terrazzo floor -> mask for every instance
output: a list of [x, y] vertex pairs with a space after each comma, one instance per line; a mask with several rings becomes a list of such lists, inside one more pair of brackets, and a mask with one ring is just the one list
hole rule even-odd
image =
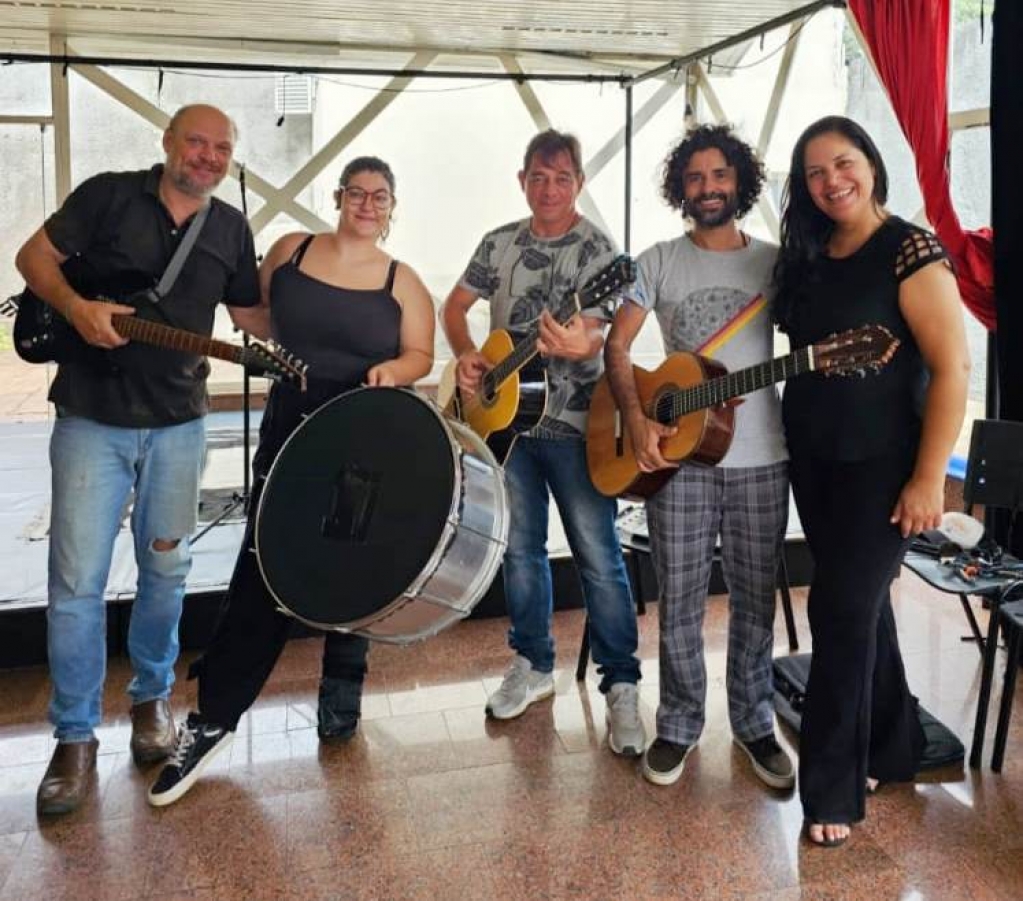
[[[709, 683], [707, 729], [678, 784], [659, 788], [643, 781], [636, 761], [615, 758], [605, 745], [604, 704], [591, 666], [586, 683], [576, 683], [573, 669], [584, 617], [579, 610], [555, 615], [558, 661], [556, 698], [533, 706], [516, 722], [487, 722], [482, 707], [508, 664], [504, 619], [468, 621], [412, 648], [372, 647], [361, 731], [348, 746], [321, 748], [314, 730], [320, 639], [291, 641], [261, 698], [243, 721], [231, 749], [180, 803], [161, 811], [149, 808], [144, 793], [156, 771], [138, 772], [128, 755], [127, 666], [123, 658], [110, 661], [96, 790], [81, 811], [53, 822], [37, 821], [33, 799], [53, 746], [45, 716], [49, 685], [44, 667], [0, 672], [0, 901], [19, 899], [427, 899], [431, 900], [578, 899], [1019, 899], [1023, 894], [1023, 693], [1018, 693], [1006, 764], [1000, 776], [988, 769], [998, 690], [994, 695], [983, 771], [954, 768], [930, 773], [916, 785], [888, 786], [868, 801], [868, 817], [843, 848], [822, 850], [802, 841], [799, 796], [765, 789], [755, 778], [744, 755], [732, 745], [725, 704], [726, 598], [709, 602], [705, 633]], [[906, 572], [895, 586], [895, 603], [910, 682], [927, 707], [969, 744], [980, 675], [979, 652], [961, 640], [967, 626], [954, 596], [938, 594]], [[643, 716], [651, 735], [658, 694], [656, 604], [640, 619]], [[182, 659], [173, 704], [181, 717], [195, 696]], [[802, 650], [809, 649], [803, 590], [793, 592]], [[776, 653], [786, 653], [783, 626], [778, 616]], [[791, 749], [796, 737], [781, 728], [781, 740]]]

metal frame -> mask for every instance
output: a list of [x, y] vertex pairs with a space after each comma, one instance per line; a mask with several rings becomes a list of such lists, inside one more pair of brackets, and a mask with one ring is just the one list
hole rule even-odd
[[[872, 66], [873, 61], [845, 0], [818, 0], [705, 48], [632, 75], [623, 74], [623, 65], [616, 74], [525, 72], [519, 55], [470, 53], [429, 48], [415, 52], [403, 68], [387, 68], [239, 62], [230, 63], [75, 54], [73, 36], [50, 35], [50, 53], [1, 53], [0, 62], [49, 62], [52, 103], [51, 116], [0, 116], [0, 124], [54, 125], [55, 183], [57, 202], [62, 202], [71, 189], [69, 103], [66, 72], [71, 69], [157, 127], [165, 129], [169, 116], [99, 66], [252, 72], [272, 72], [387, 76], [390, 80], [280, 188], [247, 168], [248, 185], [265, 203], [250, 219], [254, 234], [262, 231], [278, 213], [285, 213], [307, 228], [328, 231], [332, 226], [295, 198], [417, 78], [506, 80], [513, 82], [519, 97], [537, 128], [550, 128], [550, 118], [530, 83], [548, 81], [619, 85], [625, 92], [623, 126], [585, 163], [591, 180], [622, 152], [624, 192], [624, 245], [630, 249], [632, 144], [636, 134], [684, 87], [688, 125], [695, 123], [700, 95], [715, 122], [727, 122], [726, 110], [715, 93], [703, 61], [724, 50], [788, 25], [789, 34], [756, 145], [761, 158], [768, 153], [788, 85], [802, 27], [812, 15], [824, 8], [846, 8], [846, 18]], [[504, 71], [464, 70], [429, 68], [443, 52], [444, 56], [496, 60]], [[951, 131], [990, 125], [989, 107], [950, 114]], [[769, 231], [777, 239], [780, 215], [771, 197], [762, 194], [757, 206]], [[607, 223], [589, 192], [584, 190], [579, 199], [583, 212], [607, 231]], [[664, 82], [635, 112], [634, 87], [653, 78]], [[529, 52], [521, 57], [564, 60], [563, 55]], [[608, 60], [571, 60], [595, 66], [610, 66]], [[218, 42], [195, 42], [216, 49]], [[238, 176], [238, 164], [232, 164], [231, 176]]]

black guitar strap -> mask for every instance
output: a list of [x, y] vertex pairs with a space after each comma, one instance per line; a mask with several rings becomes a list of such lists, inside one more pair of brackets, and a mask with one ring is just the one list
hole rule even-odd
[[194, 246], [205, 221], [208, 216], [211, 204], [209, 202], [196, 213], [157, 285], [146, 292], [147, 297], [153, 304], [158, 305], [165, 298], [172, 288]]

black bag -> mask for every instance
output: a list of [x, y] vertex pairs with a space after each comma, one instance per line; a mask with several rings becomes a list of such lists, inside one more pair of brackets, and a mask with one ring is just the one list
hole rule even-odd
[[[798, 735], [800, 729], [811, 658], [809, 653], [776, 658], [773, 663], [775, 707], [780, 719]], [[926, 743], [920, 762], [920, 770], [933, 769], [961, 763], [965, 756], [965, 749], [962, 743], [954, 734], [923, 707], [918, 705], [918, 715], [925, 734]]]

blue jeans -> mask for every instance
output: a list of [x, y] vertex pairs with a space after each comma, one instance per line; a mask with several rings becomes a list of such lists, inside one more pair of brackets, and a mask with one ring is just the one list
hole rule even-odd
[[[168, 696], [174, 680], [173, 667], [178, 655], [178, 627], [186, 581], [191, 564], [189, 538], [196, 525], [198, 491], [205, 446], [204, 419], [156, 429], [136, 429], [108, 426], [81, 417], [61, 416], [55, 422], [50, 447], [52, 482], [48, 591], [48, 652], [53, 691], [49, 715], [59, 742], [89, 741], [102, 716], [101, 705], [106, 663], [106, 623], [104, 594], [123, 509], [134, 488], [131, 523], [138, 574], [137, 589], [129, 627], [128, 648], [134, 675], [127, 689], [134, 704]], [[171, 550], [157, 550], [152, 546], [156, 540], [178, 542]]]
[[601, 692], [618, 682], [636, 683], [640, 677], [635, 610], [614, 523], [616, 502], [597, 493], [587, 471], [584, 442], [580, 439], [543, 439], [518, 437], [505, 468], [510, 507], [508, 545], [503, 564], [504, 587], [510, 620], [509, 645], [541, 672], [553, 671], [555, 652], [551, 626], [553, 604], [551, 572], [547, 549], [549, 489], [556, 501], [580, 578], [588, 616], [592, 655], [602, 676]]

